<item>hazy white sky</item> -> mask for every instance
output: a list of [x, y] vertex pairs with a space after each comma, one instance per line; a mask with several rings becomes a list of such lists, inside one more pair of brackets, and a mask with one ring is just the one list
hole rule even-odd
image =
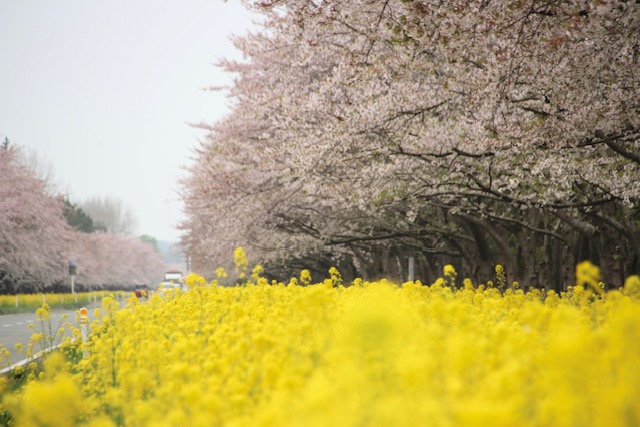
[[94, 196], [119, 198], [132, 209], [138, 220], [137, 234], [149, 234], [161, 240], [177, 240], [179, 233], [174, 227], [181, 218], [177, 178], [189, 164], [192, 150], [204, 133], [187, 125], [203, 121], [213, 122], [227, 114], [227, 101], [223, 94], [202, 89], [230, 82], [230, 78], [212, 65], [219, 58], [238, 58], [240, 54], [229, 41], [229, 34], [244, 34], [252, 25], [253, 16], [237, 1], [203, 0], [0, 0], [0, 139], [8, 137], [12, 143], [36, 150], [45, 162], [51, 164], [58, 188], [77, 203]]

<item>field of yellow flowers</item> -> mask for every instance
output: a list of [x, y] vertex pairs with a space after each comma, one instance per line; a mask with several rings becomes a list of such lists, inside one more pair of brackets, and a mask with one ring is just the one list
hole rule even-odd
[[[0, 314], [9, 314], [29, 312], [34, 312], [42, 305], [46, 303], [50, 308], [63, 308], [67, 309], [78, 308], [100, 300], [104, 297], [115, 292], [111, 292], [103, 290], [99, 291], [59, 294], [52, 293], [30, 294], [4, 295], [0, 295]], [[117, 291], [118, 298], [122, 298], [126, 295], [130, 295], [132, 292]]]
[[187, 426], [627, 426], [640, 425], [640, 277], [632, 276], [621, 290], [603, 291], [591, 283], [590, 268], [578, 274], [578, 284], [562, 295], [536, 290], [524, 292], [515, 286], [503, 292], [464, 280], [459, 289], [450, 286], [456, 271], [448, 265], [445, 276], [429, 286], [411, 282], [397, 285], [384, 280], [370, 283], [359, 280], [343, 287], [338, 270], [332, 269], [331, 277], [314, 285], [307, 270], [287, 284], [266, 282], [256, 271], [244, 286], [224, 287], [193, 274], [186, 278], [190, 291], [152, 296], [147, 304], [132, 299], [123, 310], [109, 297], [92, 317], [86, 358], [69, 359], [82, 340], [67, 344], [65, 351], [48, 357], [40, 373], [33, 373], [25, 386], [12, 391], [5, 379], [0, 410], [17, 426]]

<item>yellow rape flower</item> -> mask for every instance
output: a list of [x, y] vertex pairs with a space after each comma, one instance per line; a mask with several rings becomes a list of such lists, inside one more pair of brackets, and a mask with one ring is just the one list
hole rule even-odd
[[17, 420], [17, 425], [32, 426], [43, 426], [70, 427], [78, 425], [78, 421], [84, 412], [83, 396], [78, 386], [69, 375], [63, 374], [50, 381], [31, 381], [25, 386], [21, 396], [8, 399], [7, 407]]
[[336, 267], [332, 267], [329, 269], [329, 273], [331, 277], [330, 279], [332, 283], [333, 286], [338, 286], [342, 284], [342, 279], [341, 274], [337, 268]]
[[260, 279], [261, 276], [264, 272], [263, 266], [258, 264], [253, 267], [251, 275], [253, 281], [256, 282]]
[[194, 273], [191, 273], [186, 276], [185, 281], [186, 285], [191, 289], [197, 286], [202, 286], [206, 285], [206, 279], [203, 277], [199, 275]]
[[457, 275], [457, 273], [455, 269], [452, 264], [448, 264], [443, 266], [443, 273], [445, 277], [447, 277], [449, 285], [450, 285], [453, 290], [455, 287], [455, 279]]
[[41, 307], [36, 310], [36, 316], [37, 320], [42, 321], [47, 321], [50, 319], [51, 315], [51, 310], [50, 306], [46, 303], [43, 303]]
[[307, 286], [311, 285], [312, 281], [311, 272], [307, 269], [303, 269], [300, 273], [300, 281], [303, 285]]
[[589, 261], [583, 261], [576, 266], [576, 285], [578, 286], [589, 287], [595, 291], [596, 293], [601, 294], [602, 290], [600, 286], [600, 268], [596, 266]]
[[633, 295], [640, 296], [640, 276], [636, 275], [633, 275], [628, 277], [625, 281], [624, 286], [624, 292], [628, 295]]
[[454, 276], [453, 277], [457, 275], [455, 268], [450, 264], [444, 265], [443, 272], [444, 276], [450, 277]]
[[506, 274], [504, 268], [501, 264], [497, 264], [495, 267], [496, 281], [497, 286], [501, 289], [505, 289], [507, 281], [506, 280]]
[[238, 276], [241, 280], [245, 277], [247, 268], [248, 268], [248, 263], [245, 251], [242, 247], [237, 247], [234, 251], [234, 262]]

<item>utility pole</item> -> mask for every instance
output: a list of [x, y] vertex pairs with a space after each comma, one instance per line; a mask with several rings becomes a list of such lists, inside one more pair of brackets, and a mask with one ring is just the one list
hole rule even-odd
[[75, 259], [70, 259], [68, 263], [69, 274], [70, 276], [71, 289], [71, 293], [75, 296], [75, 277], [77, 273], [77, 264]]
[[415, 278], [414, 274], [415, 266], [415, 262], [414, 257], [409, 257], [408, 264], [408, 280], [409, 282], [413, 282]]

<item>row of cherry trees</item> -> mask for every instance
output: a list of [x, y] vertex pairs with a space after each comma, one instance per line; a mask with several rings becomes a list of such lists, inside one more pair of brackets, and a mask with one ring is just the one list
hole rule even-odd
[[133, 237], [107, 233], [84, 233], [70, 226], [65, 219], [64, 212], [73, 208], [60, 197], [50, 195], [46, 190], [46, 183], [20, 161], [19, 149], [6, 144], [0, 151], [0, 293], [31, 292], [36, 291], [69, 289], [68, 262], [73, 259], [77, 262], [77, 289], [83, 289], [110, 286], [127, 286], [157, 280], [162, 276], [163, 260], [151, 245]]
[[536, 0], [383, 0], [265, 0], [246, 4], [262, 15], [263, 31], [233, 39], [246, 61], [223, 61], [218, 65], [237, 76], [229, 89], [233, 112], [220, 122], [200, 125], [208, 133], [197, 149], [195, 166], [183, 185], [186, 210], [184, 244], [195, 268], [206, 272], [228, 257], [235, 245], [244, 245], [253, 258], [265, 262], [275, 274], [287, 275], [304, 266], [323, 272], [336, 263], [346, 275], [406, 277], [406, 259], [416, 258], [417, 277], [427, 281], [440, 274], [443, 263], [452, 263], [466, 276], [487, 281], [497, 263], [504, 265], [510, 280], [559, 289], [571, 283], [575, 263], [587, 258], [600, 265], [607, 280], [618, 285], [625, 275], [640, 271], [640, 5], [634, 1]]

